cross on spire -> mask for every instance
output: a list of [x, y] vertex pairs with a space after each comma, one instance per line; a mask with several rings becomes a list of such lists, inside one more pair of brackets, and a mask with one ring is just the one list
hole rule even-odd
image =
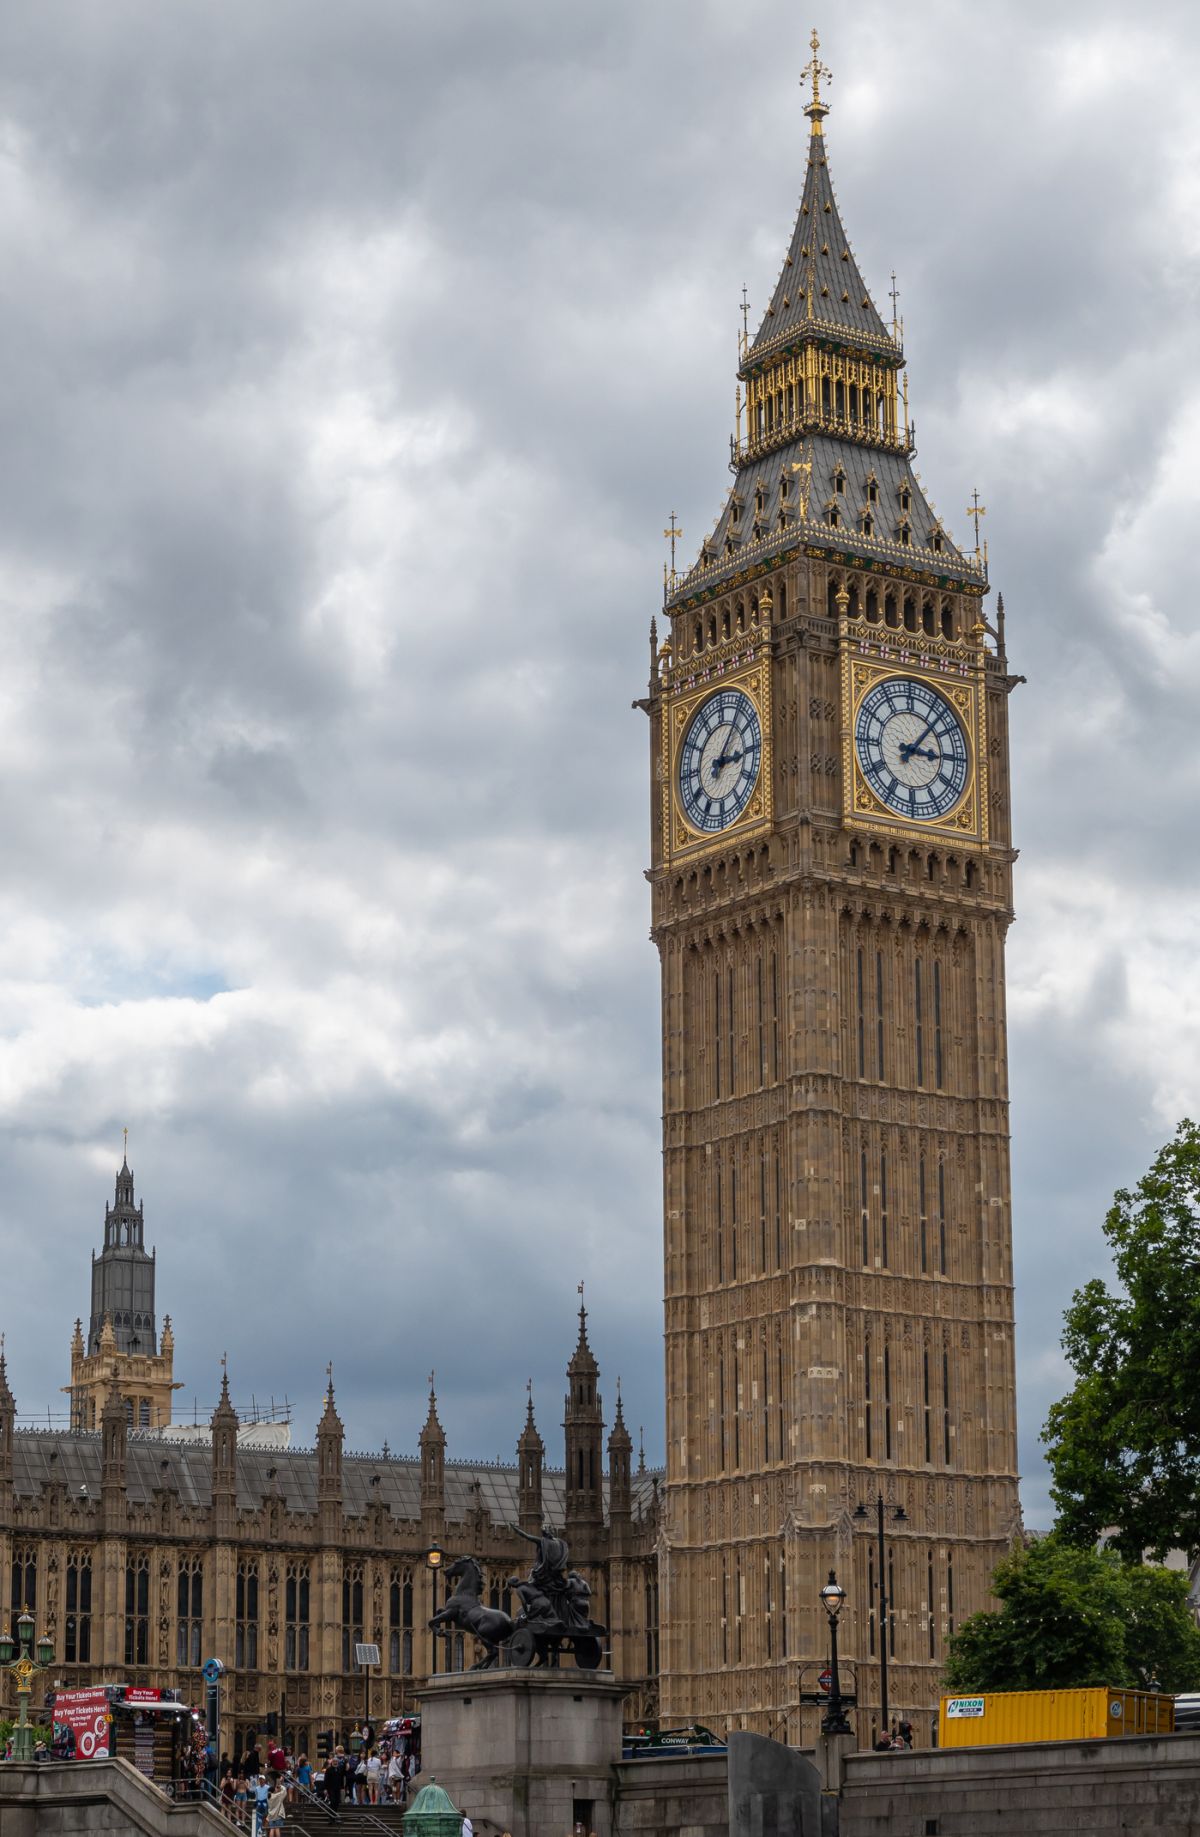
[[813, 54], [809, 64], [801, 71], [801, 85], [811, 77], [812, 94], [811, 101], [805, 106], [804, 113], [812, 120], [812, 134], [820, 134], [822, 130], [822, 121], [829, 111], [827, 104], [822, 101], [820, 87], [822, 78], [828, 83], [832, 81], [832, 72], [819, 60], [820, 41], [815, 26], [809, 42]]

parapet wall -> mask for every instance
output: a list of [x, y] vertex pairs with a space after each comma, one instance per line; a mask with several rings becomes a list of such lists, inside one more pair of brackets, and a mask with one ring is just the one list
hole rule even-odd
[[1200, 1827], [1200, 1733], [1163, 1736], [910, 1752], [852, 1754], [846, 1758], [838, 1837], [1026, 1837], [1099, 1837], [1109, 1831], [1127, 1837], [1191, 1837]]
[[177, 1805], [127, 1762], [116, 1758], [99, 1761], [0, 1765], [0, 1837], [91, 1837], [95, 1833], [120, 1833], [122, 1837], [229, 1837], [230, 1824], [214, 1810], [198, 1802]]

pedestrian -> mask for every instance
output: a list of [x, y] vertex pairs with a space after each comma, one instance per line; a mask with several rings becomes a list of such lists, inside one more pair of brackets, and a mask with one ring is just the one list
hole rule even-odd
[[402, 1756], [394, 1746], [388, 1762], [386, 1778], [389, 1797], [392, 1802], [403, 1802], [405, 1780]]
[[310, 1792], [312, 1788], [312, 1768], [306, 1752], [302, 1752], [297, 1759], [292, 1787], [290, 1793], [290, 1802], [295, 1803], [299, 1801], [301, 1795], [299, 1789], [303, 1789], [305, 1793]]
[[266, 1812], [266, 1825], [268, 1833], [279, 1833], [283, 1831], [286, 1818], [286, 1790], [281, 1780], [277, 1776], [275, 1784], [268, 1797]]
[[382, 1773], [380, 1757], [375, 1750], [371, 1748], [366, 1757], [366, 1774], [367, 1804], [377, 1806], [380, 1801], [380, 1788]]
[[339, 1745], [331, 1759], [326, 1766], [324, 1780], [326, 1799], [334, 1813], [339, 1810], [342, 1795], [346, 1782], [346, 1760], [344, 1748]]
[[461, 1837], [474, 1837], [474, 1830], [472, 1822], [469, 1816], [464, 1815], [462, 1822], [461, 1833]]
[[248, 1790], [248, 1782], [246, 1774], [242, 1769], [236, 1775], [234, 1795], [234, 1802], [235, 1816], [239, 1822], [244, 1821], [247, 1806]]
[[262, 1773], [258, 1778], [255, 1788], [255, 1805], [257, 1813], [257, 1827], [260, 1832], [265, 1828], [268, 1814], [268, 1807], [272, 1788], [266, 1773]]

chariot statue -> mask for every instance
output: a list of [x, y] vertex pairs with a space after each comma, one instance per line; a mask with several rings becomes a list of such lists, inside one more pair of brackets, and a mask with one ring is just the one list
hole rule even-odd
[[602, 1664], [605, 1627], [590, 1618], [590, 1585], [580, 1573], [568, 1568], [569, 1550], [565, 1540], [548, 1529], [534, 1535], [510, 1526], [514, 1533], [537, 1546], [538, 1554], [526, 1579], [510, 1577], [506, 1586], [517, 1595], [522, 1605], [515, 1620], [506, 1612], [486, 1606], [483, 1601], [483, 1570], [476, 1558], [462, 1555], [448, 1565], [444, 1575], [458, 1585], [429, 1624], [431, 1629], [453, 1625], [471, 1633], [484, 1646], [484, 1655], [472, 1669], [483, 1670], [498, 1666], [502, 1651], [508, 1664], [522, 1669], [538, 1664], [557, 1668], [562, 1651], [572, 1651], [577, 1669], [595, 1670]]

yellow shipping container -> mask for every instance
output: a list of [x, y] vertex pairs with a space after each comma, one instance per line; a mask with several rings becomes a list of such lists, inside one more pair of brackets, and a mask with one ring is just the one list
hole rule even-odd
[[1172, 1695], [1116, 1688], [1092, 1687], [1072, 1689], [942, 1696], [938, 1726], [938, 1743], [941, 1748], [1103, 1738], [1169, 1733], [1174, 1731], [1174, 1700]]

